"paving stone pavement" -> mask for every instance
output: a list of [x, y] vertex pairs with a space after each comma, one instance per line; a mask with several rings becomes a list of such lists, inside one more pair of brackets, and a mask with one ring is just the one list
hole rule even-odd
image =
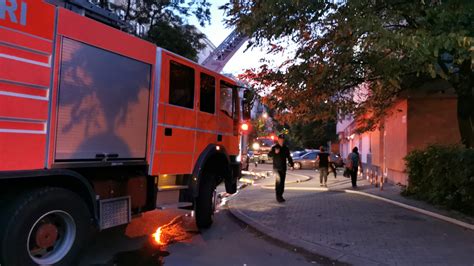
[[[278, 204], [275, 199], [274, 191], [255, 186], [251, 186], [240, 192], [238, 196], [229, 202], [230, 211], [239, 218], [275, 238], [282, 240], [315, 253], [355, 265], [461, 265], [474, 266], [474, 231], [470, 230], [367, 197], [339, 192], [293, 191], [285, 191], [286, 204]], [[314, 185], [314, 182], [307, 182], [307, 185]]]
[[[462, 213], [453, 210], [449, 210], [440, 206], [434, 206], [426, 202], [409, 197], [405, 197], [401, 195], [402, 187], [389, 183], [385, 183], [382, 190], [369, 182], [367, 179], [360, 177], [358, 181], [358, 189], [356, 190], [378, 196], [392, 200], [418, 208], [456, 219], [469, 224], [474, 224], [474, 217], [468, 216]], [[342, 176], [342, 169], [338, 169], [337, 179], [336, 177], [335, 179], [332, 173], [329, 174], [328, 183], [328, 188], [331, 190], [337, 190], [352, 189], [350, 179], [346, 178]], [[304, 175], [314, 178], [309, 182], [297, 184], [288, 184], [287, 187], [319, 187], [319, 172], [312, 170], [300, 170], [296, 171], [288, 171], [289, 177], [294, 174]], [[270, 179], [266, 179], [260, 184], [273, 186], [274, 180]], [[257, 170], [271, 170], [271, 165], [263, 165]]]

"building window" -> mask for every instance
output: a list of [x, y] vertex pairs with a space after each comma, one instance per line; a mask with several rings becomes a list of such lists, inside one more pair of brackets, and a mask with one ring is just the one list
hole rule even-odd
[[212, 76], [202, 73], [201, 72], [200, 79], [200, 111], [209, 113], [214, 114], [215, 112], [215, 78]]
[[170, 73], [169, 96], [169, 102], [170, 104], [188, 108], [193, 109], [194, 101], [194, 69], [190, 67], [180, 64], [174, 61], [170, 61]]
[[231, 118], [234, 118], [235, 108], [235, 102], [234, 98], [235, 96], [233, 86], [225, 82], [221, 81], [220, 84], [220, 106], [221, 112], [222, 112]]

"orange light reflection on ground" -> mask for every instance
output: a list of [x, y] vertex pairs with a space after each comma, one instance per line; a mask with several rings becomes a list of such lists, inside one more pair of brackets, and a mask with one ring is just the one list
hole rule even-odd
[[166, 244], [161, 241], [162, 231], [161, 227], [158, 227], [158, 228], [154, 234], [152, 234], [152, 236], [154, 239], [156, 244], [161, 245], [162, 245]]
[[162, 226], [158, 227], [156, 231], [152, 235], [155, 244], [161, 246], [165, 246], [177, 242], [186, 242], [190, 241], [193, 235], [197, 233], [197, 228], [195, 225], [194, 218], [192, 217], [186, 216], [178, 216], [168, 223]]

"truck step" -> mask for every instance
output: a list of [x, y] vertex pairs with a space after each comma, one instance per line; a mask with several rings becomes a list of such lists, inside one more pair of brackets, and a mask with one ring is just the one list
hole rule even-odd
[[166, 191], [170, 191], [181, 190], [188, 189], [188, 186], [182, 185], [161, 185], [163, 186], [158, 186], [158, 192]]
[[188, 208], [193, 206], [193, 203], [191, 202], [178, 202], [178, 203], [162, 205], [161, 206], [157, 206], [157, 209], [163, 210], [168, 209], [175, 209]]

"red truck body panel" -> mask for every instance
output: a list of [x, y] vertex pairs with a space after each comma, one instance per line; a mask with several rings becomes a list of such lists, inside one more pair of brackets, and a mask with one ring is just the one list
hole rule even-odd
[[13, 170], [42, 169], [45, 165], [48, 112], [52, 62], [55, 13], [54, 7], [41, 1], [24, 1], [29, 10], [41, 10], [41, 12], [26, 12], [25, 5], [19, 5], [13, 14], [7, 11], [4, 20], [0, 20], [0, 167], [0, 171]]
[[[229, 155], [238, 155], [239, 136], [237, 131], [239, 114], [238, 101], [234, 102], [235, 113], [233, 118], [221, 112], [221, 82], [236, 85], [233, 80], [208, 70], [197, 64], [165, 50], [158, 48], [153, 44], [70, 11], [38, 0], [22, 0], [23, 5], [19, 4], [13, 20], [7, 10], [5, 19], [0, 19], [0, 171], [27, 170], [54, 168], [64, 163], [74, 164], [80, 161], [94, 161], [95, 146], [107, 141], [123, 143], [122, 154], [129, 154], [130, 159], [141, 161], [149, 165], [149, 175], [170, 174], [191, 174], [199, 157], [209, 143], [223, 146]], [[108, 97], [96, 96], [109, 89], [97, 85], [93, 79], [107, 74], [106, 69], [96, 70], [79, 65], [67, 70], [67, 64], [76, 59], [70, 58], [80, 49], [99, 53], [106, 58], [117, 58], [118, 62], [128, 62], [142, 69], [150, 69], [148, 76], [140, 72], [147, 86], [136, 91], [131, 100], [111, 118], [105, 106], [114, 107], [112, 103], [107, 103]], [[170, 66], [172, 62], [192, 68], [194, 72], [194, 101], [192, 109], [170, 104]], [[201, 72], [215, 77], [215, 114], [200, 111]], [[69, 80], [71, 75], [79, 78], [81, 89], [92, 91], [80, 94], [74, 91], [76, 81]], [[105, 138], [101, 141], [91, 142], [92, 137], [110, 133], [112, 140]], [[129, 97], [127, 91], [113, 92], [111, 98]], [[81, 111], [88, 108], [90, 115], [85, 118]], [[166, 135], [164, 130], [172, 130], [172, 135]], [[70, 104], [70, 98], [75, 99], [75, 104]], [[27, 12], [20, 9], [27, 5]], [[70, 118], [69, 124], [64, 121]], [[141, 133], [134, 137], [135, 132]]]

